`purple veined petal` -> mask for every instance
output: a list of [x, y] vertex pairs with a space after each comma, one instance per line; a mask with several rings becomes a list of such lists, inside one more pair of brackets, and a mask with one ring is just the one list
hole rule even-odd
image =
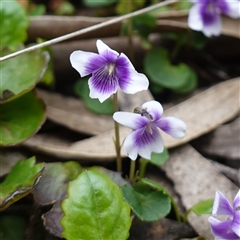
[[197, 31], [201, 31], [203, 27], [203, 21], [200, 14], [200, 10], [201, 4], [197, 3], [195, 3], [189, 11], [188, 22], [188, 24], [189, 28], [190, 28]]
[[127, 112], [115, 112], [113, 115], [113, 119], [117, 122], [124, 126], [134, 130], [141, 128], [144, 128], [149, 122], [149, 120], [145, 117], [144, 117], [139, 114]]
[[158, 121], [156, 123], [161, 130], [162, 130], [174, 138], [180, 139], [184, 137], [185, 136], [185, 132], [187, 128], [185, 123], [181, 120], [177, 118], [173, 117], [168, 117], [161, 119]]
[[215, 36], [219, 36], [221, 33], [221, 28], [222, 26], [221, 19], [220, 15], [216, 15], [216, 17], [213, 22], [210, 23], [212, 24], [204, 24], [202, 31], [207, 37]]
[[135, 156], [136, 152], [142, 157], [148, 159], [152, 158], [151, 157], [151, 153], [154, 152], [162, 152], [164, 147], [163, 146], [163, 141], [159, 132], [156, 126], [152, 125], [154, 126], [150, 126], [151, 128], [151, 132], [146, 128], [142, 128], [134, 131], [125, 139], [124, 144], [124, 148], [127, 155], [133, 160], [135, 160], [133, 157]]
[[213, 215], [222, 215], [233, 216], [234, 212], [233, 208], [226, 197], [219, 191], [216, 191], [214, 201], [212, 212]]
[[232, 229], [235, 234], [240, 238], [240, 207], [238, 207], [234, 212], [234, 214], [232, 224]]
[[110, 76], [104, 69], [99, 69], [98, 71], [94, 72], [91, 78], [89, 79], [88, 83], [90, 91], [90, 97], [93, 98], [98, 98], [100, 102], [103, 102], [113, 94], [117, 92], [118, 86], [118, 81], [117, 76], [111, 74]]
[[100, 40], [96, 40], [98, 41], [96, 43], [99, 54], [105, 58], [108, 62], [112, 62], [112, 63], [116, 62], [117, 58], [118, 58], [119, 54], [118, 52], [114, 50], [109, 47], [104, 43]]
[[149, 81], [145, 75], [137, 72], [128, 58], [124, 53], [121, 53], [116, 62], [116, 72], [119, 78], [119, 85], [122, 91], [128, 94], [135, 94], [135, 93], [143, 90], [147, 90], [149, 85]]
[[240, 190], [239, 190], [236, 195], [234, 199], [233, 205], [234, 209], [239, 208], [240, 208]]
[[81, 77], [83, 77], [92, 73], [98, 69], [102, 68], [103, 67], [107, 64], [106, 59], [105, 59], [101, 56], [95, 53], [87, 52], [79, 50], [80, 51], [74, 51], [70, 56], [70, 61], [73, 68], [74, 68], [80, 73]]
[[212, 233], [215, 237], [215, 239], [222, 239], [233, 240], [237, 240], [239, 239], [237, 235], [233, 232], [231, 230], [232, 221], [223, 221], [223, 222], [211, 216], [211, 217], [208, 218], [209, 223], [210, 221]]
[[160, 119], [163, 113], [163, 108], [161, 104], [159, 102], [155, 101], [149, 101], [147, 102], [142, 105], [142, 109], [147, 111], [147, 113], [151, 116], [153, 121], [156, 121]]
[[240, 16], [240, 2], [237, 0], [219, 0], [219, 4], [218, 4], [221, 10], [221, 12], [232, 18], [239, 18]]

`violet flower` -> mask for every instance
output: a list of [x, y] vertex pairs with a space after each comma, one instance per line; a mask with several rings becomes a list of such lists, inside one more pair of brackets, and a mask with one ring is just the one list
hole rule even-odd
[[239, 240], [240, 238], [240, 190], [239, 190], [234, 199], [233, 206], [232, 206], [224, 195], [219, 191], [216, 192], [213, 207], [212, 214], [216, 216], [218, 216], [223, 215], [228, 217], [225, 221], [221, 221], [216, 218], [212, 217], [212, 216], [208, 219], [211, 225], [212, 233], [215, 237], [215, 239], [234, 240]]
[[224, 14], [232, 18], [239, 18], [240, 16], [240, 2], [237, 0], [189, 0], [195, 4], [192, 7], [189, 12], [188, 23], [189, 27], [194, 30], [198, 31], [202, 31], [207, 37], [209, 37], [213, 35], [217, 36], [220, 35], [221, 31], [221, 19], [220, 14]]
[[146, 76], [137, 72], [126, 55], [122, 53], [120, 54], [110, 48], [99, 39], [96, 43], [99, 54], [78, 50], [80, 51], [74, 51], [70, 56], [70, 61], [73, 67], [79, 72], [82, 77], [92, 74], [92, 75], [88, 82], [90, 90], [90, 98], [98, 98], [100, 102], [103, 102], [113, 94], [117, 92], [119, 86], [122, 91], [129, 94], [133, 94], [139, 91], [146, 90], [148, 89], [149, 82]]
[[146, 159], [151, 159], [151, 153], [154, 152], [159, 153], [163, 151], [164, 147], [163, 141], [159, 129], [160, 129], [175, 138], [183, 138], [185, 135], [186, 125], [183, 121], [179, 119], [174, 117], [170, 117], [162, 118], [163, 109], [160, 103], [156, 101], [150, 101], [143, 104], [141, 108], [137, 108], [135, 109], [137, 113], [121, 112], [116, 112], [113, 116], [114, 120], [123, 125], [132, 129], [133, 131], [126, 138], [124, 142], [124, 149], [126, 153], [132, 160], [136, 160], [138, 154], [142, 157]]

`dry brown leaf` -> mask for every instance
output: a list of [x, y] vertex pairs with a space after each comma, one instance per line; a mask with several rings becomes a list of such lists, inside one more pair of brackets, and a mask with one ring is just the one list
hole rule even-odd
[[[167, 175], [174, 183], [175, 189], [180, 196], [183, 204], [187, 210], [188, 209], [198, 202], [202, 200], [213, 198], [215, 194], [216, 190], [219, 190], [232, 202], [239, 188], [231, 182], [231, 181], [221, 174], [217, 172], [215, 168], [204, 158], [195, 150], [189, 145], [185, 145], [171, 152], [170, 158], [164, 166], [162, 167], [165, 171]], [[207, 220], [209, 215], [198, 216], [193, 213], [191, 213], [188, 218], [189, 222], [198, 233], [203, 236], [207, 239], [213, 239], [210, 229], [210, 225]]]
[[113, 122], [111, 116], [103, 116], [95, 114], [87, 109], [82, 101], [71, 97], [66, 97], [60, 94], [46, 91], [38, 89], [37, 93], [39, 97], [45, 101], [47, 108], [47, 117], [52, 121], [67, 127], [75, 131], [87, 134], [92, 135], [103, 133], [113, 128]]
[[[240, 108], [238, 98], [239, 100], [239, 88], [240, 78], [236, 78], [216, 85], [173, 107], [165, 111], [164, 116], [174, 116], [180, 118], [186, 123], [188, 128], [184, 139], [178, 140], [171, 138], [167, 134], [163, 134], [165, 145], [168, 148], [174, 147], [180, 145], [211, 131], [227, 121], [235, 117], [238, 113]], [[113, 129], [106, 132], [90, 138], [70, 144], [66, 144], [62, 146], [58, 146], [54, 143], [51, 143], [47, 137], [43, 140], [41, 139], [41, 135], [37, 135], [26, 141], [24, 145], [32, 148], [36, 150], [59, 156], [59, 157], [68, 158], [72, 157], [77, 158], [104, 159], [111, 159], [115, 157], [115, 148], [112, 139], [114, 136], [114, 129]], [[120, 140], [122, 143], [124, 139], [131, 131], [131, 130], [121, 126], [120, 129]], [[141, 106], [143, 102], [139, 100], [139, 103], [136, 102], [137, 106]], [[125, 155], [122, 148], [122, 155], [125, 156]], [[142, 96], [140, 92], [138, 96]], [[143, 100], [146, 101], [147, 97]], [[142, 94], [146, 94], [143, 91]]]

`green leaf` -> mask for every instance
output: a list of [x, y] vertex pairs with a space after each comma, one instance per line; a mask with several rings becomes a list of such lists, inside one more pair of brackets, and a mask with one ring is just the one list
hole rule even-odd
[[32, 157], [25, 161], [20, 160], [13, 168], [6, 178], [1, 184], [0, 182], [0, 211], [1, 211], [7, 208], [7, 207], [28, 194], [29, 194], [36, 185], [40, 179], [44, 168], [44, 164], [43, 163], [35, 164], [35, 157]]
[[152, 82], [161, 86], [175, 90], [184, 86], [187, 82], [189, 75], [189, 67], [186, 65], [182, 63], [178, 65], [173, 65], [171, 64], [169, 59], [167, 50], [166, 50], [162, 48], [155, 48], [157, 49], [152, 49], [146, 56], [144, 63], [145, 72], [146, 72]]
[[44, 104], [41, 100], [37, 98], [34, 92], [29, 92], [14, 100], [1, 105], [0, 106], [0, 135], [1, 133], [0, 142], [0, 146], [14, 145], [23, 141], [32, 136], [38, 130], [45, 120], [45, 108]]
[[155, 221], [160, 219], [164, 217], [170, 212], [171, 208], [170, 200], [169, 196], [165, 194], [161, 191], [157, 190], [146, 184], [141, 180], [141, 181], [137, 182], [133, 187], [126, 185], [125, 185], [121, 188], [123, 197], [126, 202], [130, 205], [133, 211], [141, 220], [146, 221]]
[[153, 164], [157, 166], [161, 166], [162, 165], [168, 160], [169, 156], [168, 150], [165, 147], [162, 153], [157, 153], [153, 152], [151, 155], [151, 159], [149, 160], [148, 161]]
[[[34, 88], [41, 78], [46, 70], [49, 59], [49, 54], [46, 52], [35, 51], [26, 53], [16, 57], [7, 60], [0, 63], [0, 70], [1, 74], [0, 85], [0, 104], [6, 102], [10, 101], [17, 97]], [[5, 91], [10, 91], [13, 95], [8, 97], [3, 97]]]
[[0, 218], [0, 227], [1, 225], [0, 232], [0, 238], [3, 240], [19, 240], [24, 239], [24, 235], [27, 225], [26, 220], [25, 218], [21, 216], [9, 215], [1, 215]]
[[76, 179], [69, 184], [68, 193], [68, 198], [63, 201], [62, 206], [65, 216], [61, 219], [61, 223], [64, 229], [62, 236], [68, 239], [78, 239], [85, 240], [94, 239], [115, 240], [127, 239], [129, 235], [129, 230], [131, 225], [130, 208], [122, 199], [121, 192], [116, 184], [111, 181], [107, 176], [97, 171], [90, 170], [84, 172]]
[[93, 99], [89, 97], [89, 92], [90, 92], [88, 84], [88, 78], [83, 78], [76, 82], [74, 89], [76, 94], [80, 97], [81, 97], [85, 104], [88, 109], [94, 112], [99, 114], [112, 115], [114, 112], [114, 108], [113, 101], [110, 99], [108, 99], [102, 103], [97, 99]]
[[116, 11], [118, 15], [123, 15], [136, 10], [144, 6], [145, 2], [145, 0], [131, 0], [131, 2], [129, 5], [129, 1], [124, 0], [120, 0], [117, 5], [116, 7]]
[[[29, 25], [29, 20], [27, 15], [23, 6], [15, 0], [8, 1], [4, 0], [0, 0], [0, 9], [1, 29], [0, 40], [1, 44], [0, 48], [4, 48], [5, 47], [10, 48], [11, 51], [15, 51], [19, 44], [23, 43], [27, 38], [27, 29]], [[19, 68], [21, 68], [21, 65], [19, 65]], [[13, 79], [14, 82], [17, 79]]]
[[40, 205], [48, 205], [53, 203], [57, 201], [63, 200], [66, 197], [67, 193], [67, 189], [69, 182], [70, 181], [75, 179], [82, 171], [82, 169], [79, 163], [73, 161], [69, 161], [65, 163], [56, 162], [54, 163], [47, 163], [45, 166], [45, 170], [40, 182], [35, 188], [32, 193], [36, 202]]
[[112, 4], [117, 2], [119, 0], [103, 0], [99, 1], [93, 0], [83, 0], [84, 5], [87, 7], [102, 7], [112, 5]]
[[195, 214], [199, 216], [203, 214], [211, 214], [212, 210], [212, 206], [213, 206], [214, 199], [206, 199], [208, 200], [204, 200], [199, 202], [193, 206], [192, 205], [191, 209]]

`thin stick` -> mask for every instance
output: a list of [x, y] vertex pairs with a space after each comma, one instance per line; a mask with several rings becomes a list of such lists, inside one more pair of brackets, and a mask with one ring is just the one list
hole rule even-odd
[[130, 168], [129, 179], [131, 184], [135, 183], [134, 182], [135, 169], [136, 161], [135, 160], [131, 160], [130, 163]]
[[167, 5], [177, 2], [179, 0], [167, 0], [169, 1], [161, 2], [159, 3], [148, 7], [143, 9], [138, 10], [134, 12], [121, 16], [114, 18], [98, 24], [67, 34], [39, 44], [30, 47], [5, 56], [0, 58], [0, 62], [14, 57], [24, 53], [36, 50], [59, 42], [64, 41], [77, 36], [87, 33], [106, 26], [128, 19], [132, 17], [137, 16], [142, 14]]

